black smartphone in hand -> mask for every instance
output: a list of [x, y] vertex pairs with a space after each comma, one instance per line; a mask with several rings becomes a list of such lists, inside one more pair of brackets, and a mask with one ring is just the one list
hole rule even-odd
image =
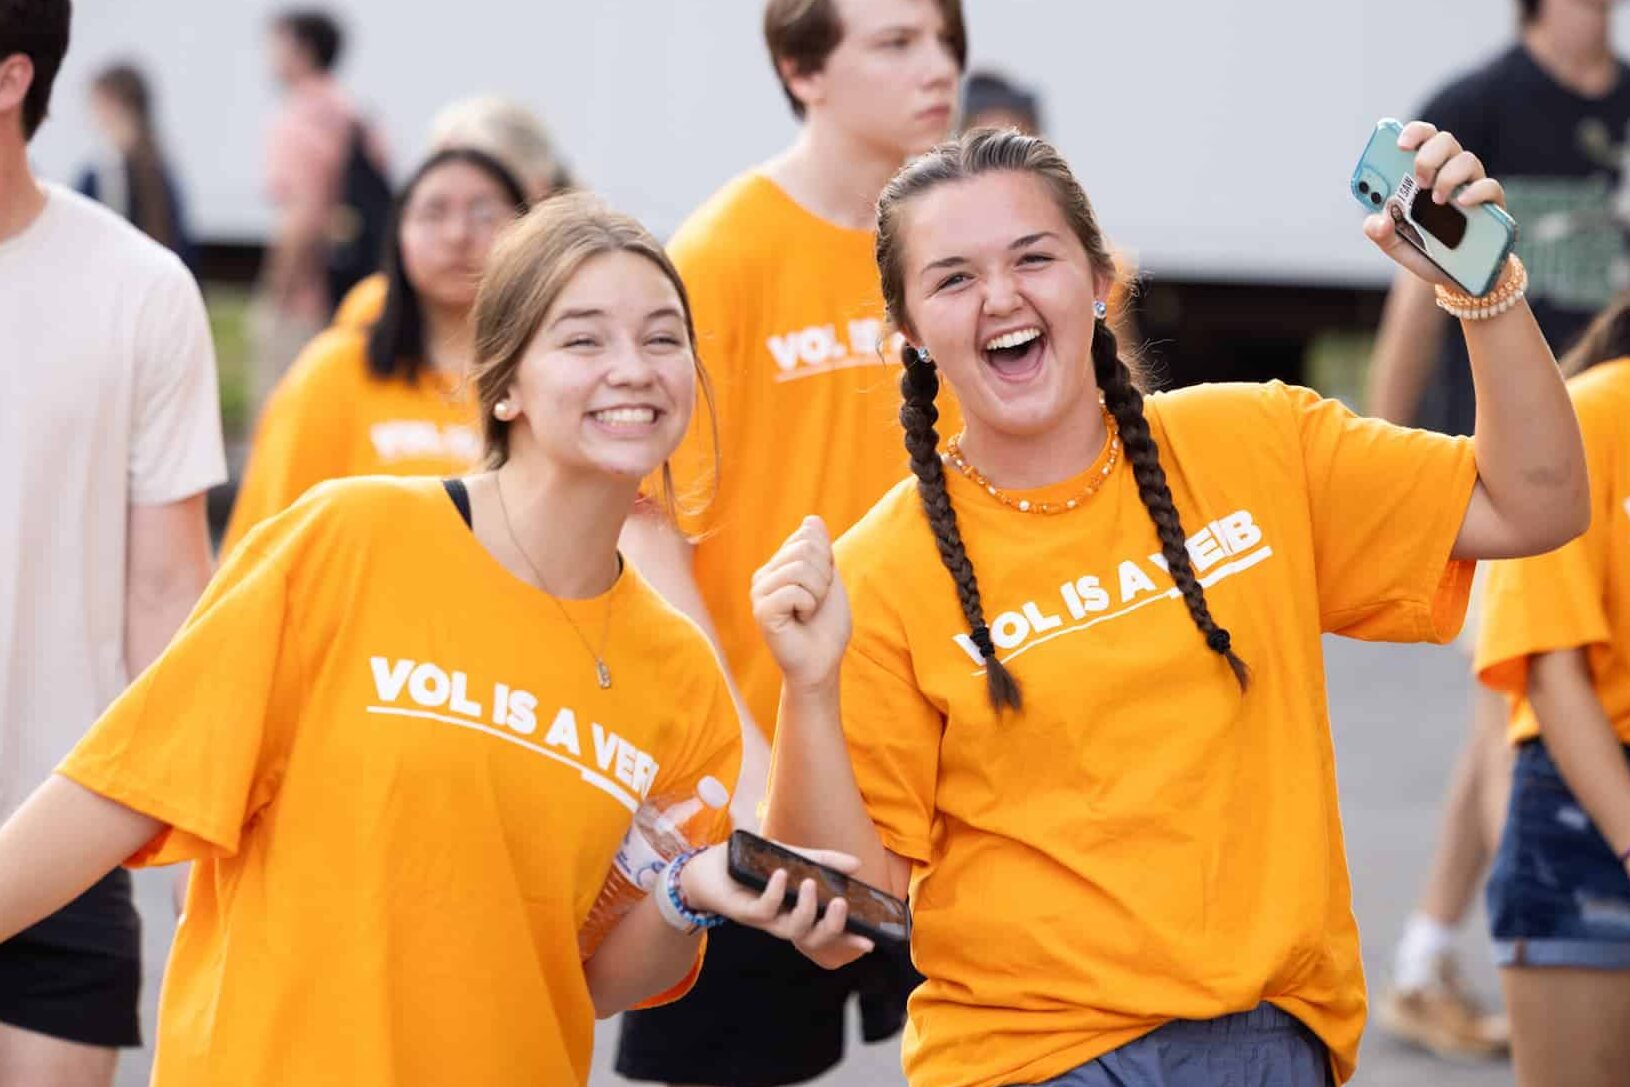
[[848, 904], [846, 931], [868, 938], [878, 945], [900, 945], [909, 941], [911, 923], [906, 902], [834, 869], [817, 863], [749, 832], [736, 829], [729, 841], [728, 870], [731, 877], [743, 886], [762, 892], [776, 869], [786, 870], [788, 878], [785, 905], [789, 909], [796, 905], [799, 889], [805, 879], [813, 879], [816, 883], [818, 916], [823, 916], [827, 905], [836, 898], [843, 898]]

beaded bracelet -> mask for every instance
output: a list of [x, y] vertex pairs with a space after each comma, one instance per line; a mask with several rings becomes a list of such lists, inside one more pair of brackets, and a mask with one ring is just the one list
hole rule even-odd
[[670, 926], [688, 935], [723, 924], [727, 919], [723, 915], [693, 911], [685, 903], [681, 889], [680, 877], [685, 865], [704, 850], [696, 849], [682, 854], [674, 859], [664, 868], [659, 885], [654, 895], [659, 913]]
[[1507, 264], [1495, 289], [1483, 296], [1468, 295], [1441, 285], [1435, 286], [1436, 302], [1439, 308], [1461, 320], [1481, 320], [1500, 315], [1515, 306], [1525, 295], [1529, 280], [1525, 267], [1514, 252], [1508, 257]]

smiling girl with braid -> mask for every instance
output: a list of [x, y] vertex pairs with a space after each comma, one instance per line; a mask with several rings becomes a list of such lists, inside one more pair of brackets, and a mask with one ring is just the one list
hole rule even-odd
[[[904, 1060], [911, 1087], [1127, 1083], [1189, 1086], [1247, 1073], [1243, 1082], [1309, 1087], [1352, 1076], [1366, 997], [1338, 814], [1320, 634], [1441, 643], [1459, 629], [1474, 560], [1552, 549], [1585, 528], [1587, 487], [1577, 426], [1552, 357], [1522, 298], [1523, 270], [1514, 262], [1479, 309], [1496, 315], [1463, 320], [1480, 408], [1476, 439], [1442, 437], [1360, 418], [1312, 392], [1283, 385], [1210, 385], [1147, 397], [1103, 319], [1113, 266], [1089, 202], [1057, 151], [1040, 139], [985, 129], [934, 150], [898, 173], [880, 199], [877, 252], [888, 313], [907, 339], [902, 412], [913, 471], [832, 549], [820, 522], [810, 518], [753, 580], [754, 611], [784, 676], [767, 834], [841, 849], [862, 858], [861, 877], [914, 903], [913, 959], [928, 981], [913, 997]], [[1425, 188], [1463, 207], [1502, 201], [1500, 187], [1450, 135], [1416, 123], [1403, 134]], [[1378, 213], [1364, 231], [1388, 255], [1430, 283], [1446, 282]], [[944, 380], [953, 387], [967, 424], [939, 456], [936, 401]], [[830, 966], [854, 952], [806, 939], [805, 953]], [[1471, 311], [1445, 289], [1445, 307]]]

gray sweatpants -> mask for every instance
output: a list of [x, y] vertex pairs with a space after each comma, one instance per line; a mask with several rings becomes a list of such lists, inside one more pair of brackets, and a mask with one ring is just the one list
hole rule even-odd
[[1309, 1029], [1287, 1013], [1264, 1002], [1252, 1011], [1201, 1021], [1175, 1020], [1136, 1040], [1037, 1087], [1329, 1087], [1332, 1081], [1327, 1048]]

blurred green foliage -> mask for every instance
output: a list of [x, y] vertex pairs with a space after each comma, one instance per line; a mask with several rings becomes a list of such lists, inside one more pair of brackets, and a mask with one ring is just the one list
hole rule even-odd
[[245, 287], [205, 283], [204, 293], [217, 359], [223, 430], [228, 442], [245, 440], [250, 426], [249, 335], [249, 291]]

